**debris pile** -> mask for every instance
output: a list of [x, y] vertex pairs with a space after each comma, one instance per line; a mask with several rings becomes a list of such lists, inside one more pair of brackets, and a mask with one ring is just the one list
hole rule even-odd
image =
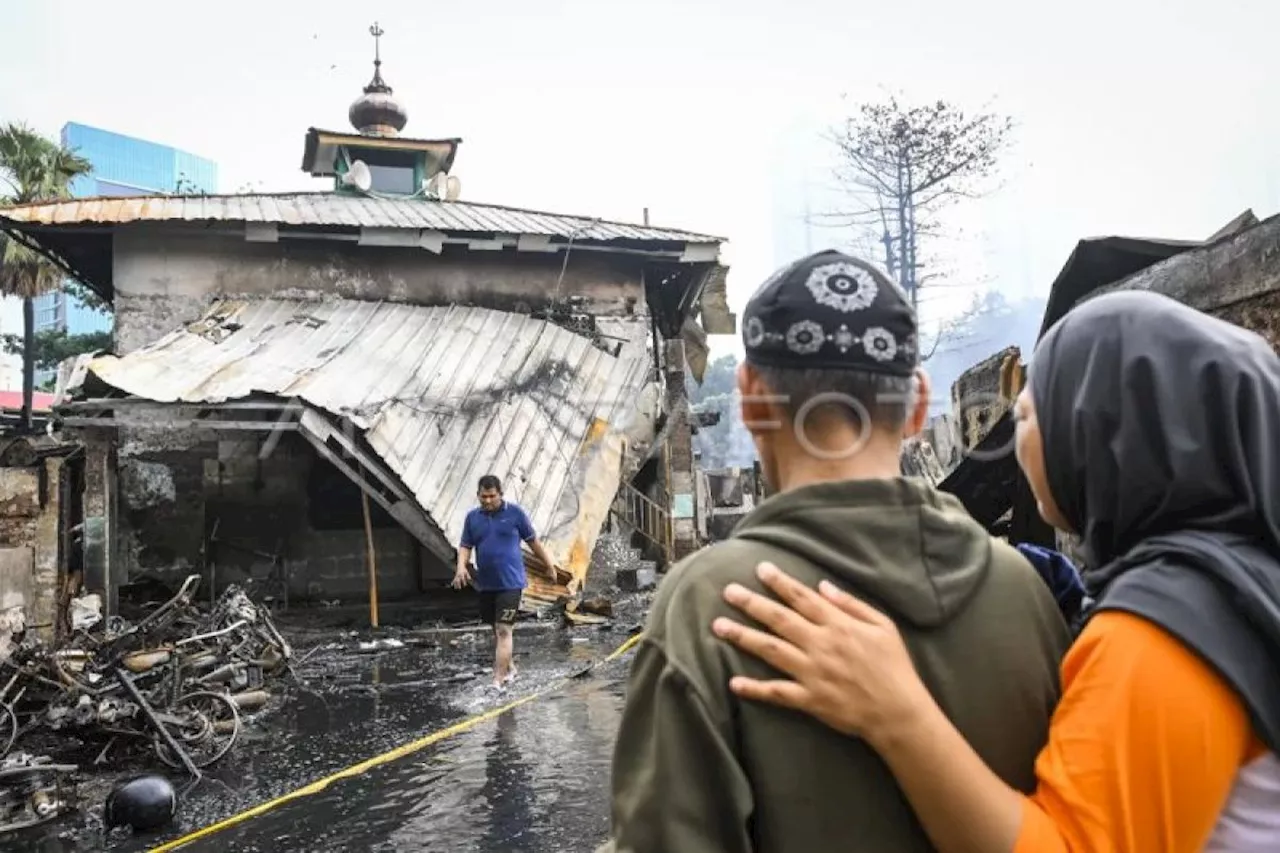
[[95, 766], [149, 752], [171, 767], [187, 770], [193, 777], [231, 751], [241, 731], [241, 713], [262, 709], [270, 700], [266, 679], [288, 672], [292, 651], [265, 609], [257, 607], [239, 587], [229, 586], [209, 611], [202, 610], [193, 600], [201, 577], [192, 574], [173, 598], [133, 624], [114, 616], [103, 621], [98, 596], [85, 596], [73, 603], [70, 637], [52, 648], [26, 630], [19, 619], [10, 618], [0, 631], [0, 818], [0, 834], [50, 819], [67, 808], [60, 786], [77, 765], [55, 764], [48, 758], [9, 752], [29, 740], [56, 751], [91, 746], [96, 752]]
[[0, 764], [0, 835], [24, 829], [54, 818], [68, 808], [67, 775], [77, 769], [75, 765], [55, 764], [47, 757], [36, 757], [23, 752], [4, 757]]

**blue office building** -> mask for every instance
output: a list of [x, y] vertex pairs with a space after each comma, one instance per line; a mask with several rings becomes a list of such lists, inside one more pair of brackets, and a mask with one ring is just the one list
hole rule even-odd
[[62, 128], [61, 139], [63, 146], [75, 150], [93, 164], [92, 175], [77, 179], [72, 186], [72, 194], [77, 197], [104, 196], [128, 196], [180, 192], [192, 193], [199, 192], [213, 193], [217, 191], [217, 165], [212, 161], [171, 147], [76, 123], [68, 123]]
[[[162, 193], [217, 193], [217, 164], [209, 160], [175, 148], [76, 123], [68, 123], [62, 128], [61, 139], [63, 146], [74, 150], [93, 165], [92, 174], [74, 180], [71, 189], [72, 195], [79, 198], [102, 196], [132, 196]], [[71, 335], [111, 330], [111, 316], [93, 310], [63, 291], [55, 291], [34, 300], [36, 332], [57, 328]], [[37, 382], [50, 378], [51, 372], [44, 372]]]

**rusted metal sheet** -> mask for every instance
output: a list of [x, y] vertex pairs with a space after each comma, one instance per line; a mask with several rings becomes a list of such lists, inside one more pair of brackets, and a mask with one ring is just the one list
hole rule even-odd
[[718, 264], [711, 272], [702, 292], [699, 302], [703, 329], [709, 334], [737, 334], [736, 315], [729, 309], [727, 293], [727, 282], [728, 266]]
[[348, 421], [401, 482], [451, 544], [458, 540], [480, 476], [492, 473], [501, 477], [507, 496], [525, 507], [553, 556], [579, 580], [619, 483], [624, 445], [621, 428], [648, 380], [647, 328], [642, 320], [610, 323], [610, 353], [583, 336], [530, 316], [481, 308], [420, 306], [340, 300], [273, 300], [219, 302], [200, 320], [126, 356], [96, 358], [88, 368], [106, 383], [136, 397], [155, 402], [216, 404], [262, 393], [295, 400]]
[[589, 217], [573, 216], [476, 203], [403, 198], [367, 197], [329, 192], [312, 193], [187, 196], [151, 196], [74, 199], [0, 209], [0, 220], [45, 225], [118, 224], [141, 222], [211, 222], [264, 223], [295, 226], [415, 229], [453, 233], [496, 233], [543, 236], [582, 241], [623, 241], [697, 243], [722, 243], [723, 238], [674, 229], [611, 222]]

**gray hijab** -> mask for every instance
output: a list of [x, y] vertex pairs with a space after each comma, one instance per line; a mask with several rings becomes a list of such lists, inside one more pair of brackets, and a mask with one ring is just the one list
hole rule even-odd
[[1118, 292], [1097, 297], [1073, 309], [1041, 338], [1030, 368], [1030, 386], [1042, 432], [1049, 488], [1065, 518], [1082, 537], [1091, 563], [1090, 588], [1097, 608], [1132, 611], [1161, 625], [1215, 667], [1246, 701], [1262, 739], [1274, 750], [1280, 743], [1280, 676], [1270, 661], [1280, 660], [1280, 359], [1263, 337], [1150, 292]]

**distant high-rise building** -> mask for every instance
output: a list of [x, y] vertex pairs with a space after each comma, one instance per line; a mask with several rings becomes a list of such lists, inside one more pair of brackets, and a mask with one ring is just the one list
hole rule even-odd
[[[71, 122], [62, 127], [61, 140], [63, 146], [74, 150], [92, 164], [92, 173], [74, 180], [70, 193], [77, 198], [104, 196], [120, 197], [163, 193], [212, 193], [217, 191], [218, 165], [212, 161], [172, 147], [77, 123]], [[36, 332], [58, 329], [72, 335], [111, 330], [111, 316], [93, 310], [63, 288], [38, 297], [34, 300]], [[53, 371], [38, 371], [36, 381], [41, 384], [52, 377]]]

